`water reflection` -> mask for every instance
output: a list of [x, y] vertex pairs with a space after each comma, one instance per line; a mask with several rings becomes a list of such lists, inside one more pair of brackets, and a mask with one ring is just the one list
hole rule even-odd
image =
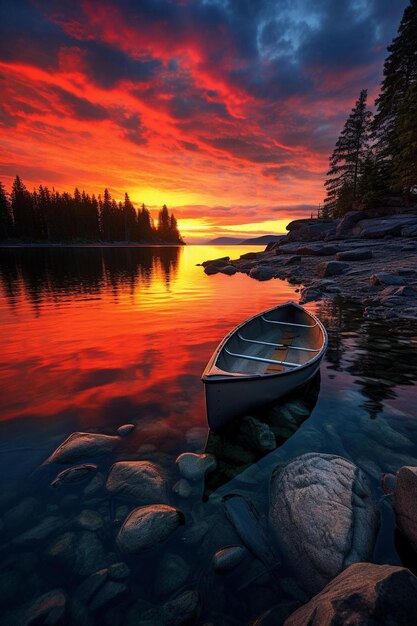
[[261, 407], [248, 416], [234, 420], [219, 431], [209, 433], [205, 451], [214, 455], [217, 459], [217, 469], [206, 476], [204, 496], [208, 497], [211, 493], [258, 461], [270, 452], [283, 445], [310, 416], [317, 402], [320, 390], [320, 371], [314, 379], [304, 386], [273, 404]]
[[107, 247], [55, 248], [7, 249], [0, 249], [0, 280], [3, 291], [10, 305], [14, 306], [22, 289], [31, 301], [34, 309], [39, 311], [42, 301], [46, 299], [58, 302], [64, 297], [87, 294], [98, 295], [109, 285], [116, 300], [120, 291], [128, 288], [132, 294], [139, 286], [148, 288], [155, 278], [163, 283], [168, 291], [171, 281], [176, 275], [182, 247], [135, 247], [127, 248]]
[[408, 322], [398, 323], [387, 330], [387, 325], [379, 322], [364, 320], [363, 310], [360, 304], [337, 299], [333, 301], [321, 303], [317, 308], [317, 314], [328, 330], [329, 342], [326, 358], [328, 368], [337, 372], [346, 372], [355, 378], [354, 383], [359, 386], [363, 401], [362, 405], [367, 411], [370, 418], [374, 419], [384, 409], [384, 402], [397, 398], [397, 387], [413, 386], [417, 380], [417, 340], [416, 325]]

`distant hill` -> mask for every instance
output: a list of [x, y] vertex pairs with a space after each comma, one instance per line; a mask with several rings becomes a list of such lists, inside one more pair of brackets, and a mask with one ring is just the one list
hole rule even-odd
[[260, 236], [255, 238], [251, 238], [239, 241], [241, 245], [266, 245], [271, 242], [275, 242], [280, 240], [284, 235], [263, 235], [265, 236]]
[[244, 239], [244, 240], [232, 237], [219, 237], [209, 241], [208, 244], [211, 245], [267, 245], [268, 243], [277, 241], [285, 235], [266, 235], [253, 238]]

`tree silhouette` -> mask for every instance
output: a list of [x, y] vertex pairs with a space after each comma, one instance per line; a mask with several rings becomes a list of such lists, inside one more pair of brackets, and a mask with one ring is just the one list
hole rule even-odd
[[12, 219], [10, 203], [3, 184], [0, 181], [0, 240], [6, 239], [12, 235]]
[[143, 203], [138, 213], [126, 192], [123, 202], [117, 202], [106, 188], [102, 197], [91, 196], [75, 187], [73, 195], [67, 192], [59, 193], [41, 185], [31, 193], [26, 188], [19, 176], [16, 176], [12, 186], [10, 201], [4, 187], [0, 182], [0, 241], [12, 237], [25, 241], [107, 241], [151, 243], [166, 243], [183, 244], [174, 215], [170, 215], [165, 204], [162, 210], [158, 222], [158, 230], [154, 225], [149, 211]]
[[369, 146], [371, 115], [366, 106], [367, 90], [362, 90], [358, 99], [342, 130], [330, 159], [330, 167], [325, 184], [327, 191], [327, 196], [324, 201], [326, 209], [333, 217], [342, 215], [355, 207], [358, 196], [359, 181], [361, 169], [369, 151]]
[[[391, 188], [400, 188], [402, 178], [402, 168], [401, 164], [407, 157], [403, 142], [408, 132], [404, 127], [410, 128], [407, 110], [413, 103], [409, 93], [417, 81], [417, 0], [411, 0], [409, 6], [405, 10], [399, 28], [397, 36], [388, 48], [389, 54], [384, 64], [384, 77], [381, 87], [381, 91], [375, 103], [377, 109], [373, 124], [373, 129], [378, 165], [382, 177], [389, 183]], [[392, 162], [397, 155], [395, 167]], [[403, 155], [398, 158], [398, 151]], [[407, 175], [404, 180], [409, 180]]]

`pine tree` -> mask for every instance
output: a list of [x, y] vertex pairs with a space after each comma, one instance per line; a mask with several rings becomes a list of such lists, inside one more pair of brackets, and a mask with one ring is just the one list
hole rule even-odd
[[0, 240], [4, 240], [12, 235], [12, 226], [11, 209], [9, 199], [6, 193], [4, 185], [0, 181]]
[[[101, 236], [104, 241], [111, 241], [111, 232], [112, 210], [112, 202], [110, 193], [107, 188], [104, 191], [103, 200], [101, 204], [100, 220], [101, 226]], [[99, 196], [99, 205], [101, 200]]]
[[397, 176], [400, 169], [398, 158], [394, 169], [392, 165], [393, 160], [401, 148], [398, 142], [402, 141], [399, 134], [404, 133], [404, 127], [401, 132], [399, 126], [401, 116], [403, 125], [406, 114], [404, 107], [404, 101], [411, 103], [407, 96], [409, 91], [417, 81], [417, 0], [411, 0], [409, 5], [405, 10], [399, 28], [397, 36], [388, 48], [389, 55], [384, 64], [384, 76], [380, 94], [375, 103], [377, 111], [373, 123], [373, 129], [380, 174], [384, 179], [394, 187], [398, 189], [400, 182]]
[[367, 90], [362, 90], [358, 99], [342, 130], [330, 159], [330, 167], [325, 184], [327, 195], [324, 201], [326, 210], [334, 217], [342, 215], [356, 206], [358, 198], [359, 182], [361, 167], [369, 149], [371, 114], [366, 108]]
[[393, 158], [393, 172], [394, 190], [404, 192], [409, 190], [413, 185], [417, 185], [417, 81], [408, 91], [408, 93], [399, 107], [397, 122], [397, 150]]
[[158, 237], [164, 241], [169, 241], [170, 235], [170, 218], [168, 210], [166, 205], [164, 204], [158, 215], [158, 220], [157, 231]]
[[19, 238], [27, 240], [33, 240], [34, 236], [33, 204], [31, 195], [26, 188], [19, 176], [17, 174], [12, 185], [11, 198], [11, 205], [15, 228], [15, 235]]
[[123, 207], [124, 227], [124, 237], [126, 241], [136, 240], [137, 230], [136, 211], [127, 193], [125, 193], [125, 198]]

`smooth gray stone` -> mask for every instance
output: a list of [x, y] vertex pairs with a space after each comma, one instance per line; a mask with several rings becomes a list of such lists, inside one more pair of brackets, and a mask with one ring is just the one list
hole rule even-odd
[[62, 485], [69, 484], [77, 483], [87, 479], [87, 478], [91, 477], [93, 473], [97, 471], [97, 465], [91, 464], [83, 464], [81, 465], [75, 466], [62, 471], [57, 476], [51, 484], [52, 487], [56, 488]]
[[122, 552], [134, 554], [142, 552], [155, 546], [170, 536], [184, 520], [183, 514], [178, 510], [170, 506], [164, 505], [151, 505], [134, 509], [125, 521], [118, 534], [116, 542], [119, 548]]
[[107, 481], [106, 486], [107, 490], [113, 494], [133, 498], [148, 504], [167, 501], [167, 484], [161, 468], [156, 464], [150, 461], [121, 461], [114, 464], [111, 469]]
[[219, 550], [214, 554], [213, 561], [213, 567], [216, 572], [227, 572], [233, 570], [243, 562], [248, 554], [248, 551], [242, 546], [229, 546]]
[[269, 517], [272, 533], [280, 548], [280, 552], [300, 584], [311, 593], [317, 593], [333, 578], [351, 563], [368, 560], [372, 556], [379, 520], [377, 511], [372, 501], [370, 485], [364, 473], [349, 461], [339, 456], [315, 453], [301, 455], [284, 466], [278, 466], [272, 475], [270, 489], [270, 506]]
[[180, 473], [182, 477], [192, 481], [196, 481], [201, 479], [208, 473], [216, 469], [217, 465], [217, 461], [213, 455], [206, 453], [187, 453], [182, 454], [177, 457], [176, 462]]
[[75, 432], [70, 435], [52, 454], [46, 461], [50, 463], [68, 464], [84, 458], [99, 456], [112, 451], [117, 446], [120, 441], [120, 437], [91, 433]]

